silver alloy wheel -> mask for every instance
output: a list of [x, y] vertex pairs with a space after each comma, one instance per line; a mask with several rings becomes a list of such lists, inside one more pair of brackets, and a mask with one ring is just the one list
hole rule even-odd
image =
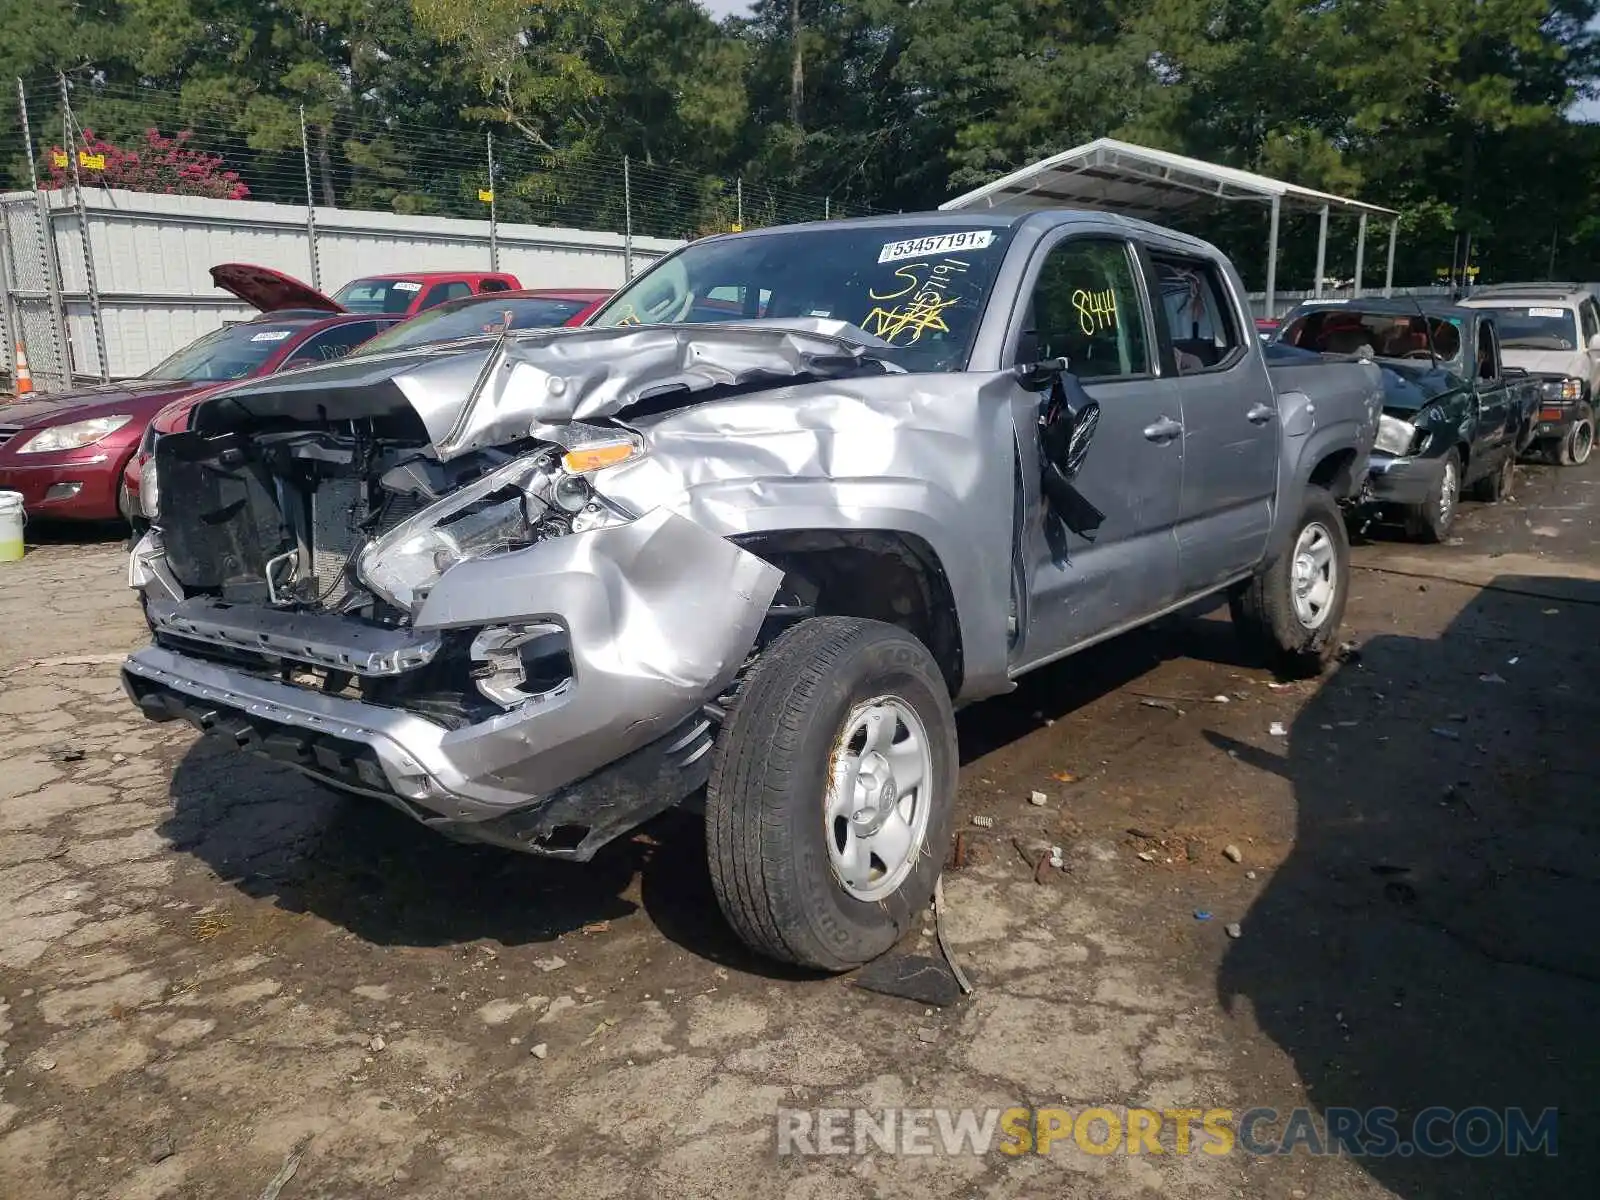
[[1294, 547], [1291, 570], [1292, 600], [1296, 616], [1302, 626], [1310, 630], [1318, 629], [1326, 620], [1338, 586], [1335, 544], [1330, 531], [1321, 522], [1310, 522], [1302, 529]]
[[842, 888], [855, 899], [872, 904], [893, 894], [911, 871], [924, 847], [932, 806], [933, 766], [929, 740], [923, 721], [907, 703], [890, 695], [857, 704], [846, 718], [834, 748], [830, 783], [825, 805], [825, 833], [831, 866]]
[[1441, 530], [1449, 526], [1458, 500], [1459, 486], [1458, 472], [1454, 460], [1445, 461], [1441, 483], [1438, 509], [1439, 525]]
[[1587, 462], [1592, 451], [1594, 440], [1594, 431], [1592, 423], [1586, 419], [1575, 425], [1571, 434], [1570, 455], [1573, 465], [1582, 465]]

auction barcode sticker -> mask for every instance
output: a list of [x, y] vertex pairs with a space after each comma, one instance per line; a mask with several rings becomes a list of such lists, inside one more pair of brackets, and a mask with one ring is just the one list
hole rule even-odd
[[914, 258], [938, 256], [958, 252], [986, 250], [993, 242], [992, 230], [985, 229], [925, 237], [884, 244], [877, 263], [882, 264]]
[[392, 283], [392, 290], [399, 292], [416, 292], [421, 290], [421, 283], [407, 280], [403, 280]]
[[1567, 315], [1565, 310], [1558, 308], [1535, 307], [1528, 309], [1529, 317], [1559, 319]]
[[287, 339], [292, 331], [286, 330], [261, 331], [253, 335], [251, 339], [252, 342], [277, 342]]

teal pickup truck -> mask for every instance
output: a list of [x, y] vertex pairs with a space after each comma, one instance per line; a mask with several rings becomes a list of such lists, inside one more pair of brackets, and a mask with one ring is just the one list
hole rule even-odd
[[1395, 518], [1419, 541], [1441, 542], [1450, 534], [1461, 494], [1496, 503], [1510, 488], [1514, 463], [1534, 437], [1540, 402], [1540, 382], [1523, 369], [1503, 365], [1494, 316], [1485, 310], [1406, 299], [1311, 300], [1290, 311], [1276, 331], [1276, 344], [1335, 358], [1369, 359], [1383, 369], [1384, 406], [1363, 496], [1363, 508], [1381, 518]]

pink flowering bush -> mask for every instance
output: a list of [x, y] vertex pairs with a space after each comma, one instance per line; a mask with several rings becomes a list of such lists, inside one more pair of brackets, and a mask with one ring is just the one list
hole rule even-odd
[[[124, 149], [99, 138], [91, 129], [84, 129], [84, 143], [79, 149], [91, 156], [104, 156], [104, 168], [96, 169], [79, 166], [79, 174], [84, 184], [137, 191], [241, 200], [249, 197], [249, 189], [236, 171], [222, 170], [223, 158], [188, 146], [192, 131], [182, 131], [168, 138], [152, 127], [146, 131], [143, 145], [136, 149]], [[52, 146], [44, 159], [50, 176], [45, 187], [64, 188], [72, 183], [72, 167], [61, 147]]]

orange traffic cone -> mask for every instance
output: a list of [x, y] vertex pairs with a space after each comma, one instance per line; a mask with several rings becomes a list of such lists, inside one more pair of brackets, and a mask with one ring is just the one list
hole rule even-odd
[[15, 395], [19, 397], [33, 393], [33, 385], [31, 374], [22, 340], [18, 339], [15, 344], [15, 372], [16, 378]]

